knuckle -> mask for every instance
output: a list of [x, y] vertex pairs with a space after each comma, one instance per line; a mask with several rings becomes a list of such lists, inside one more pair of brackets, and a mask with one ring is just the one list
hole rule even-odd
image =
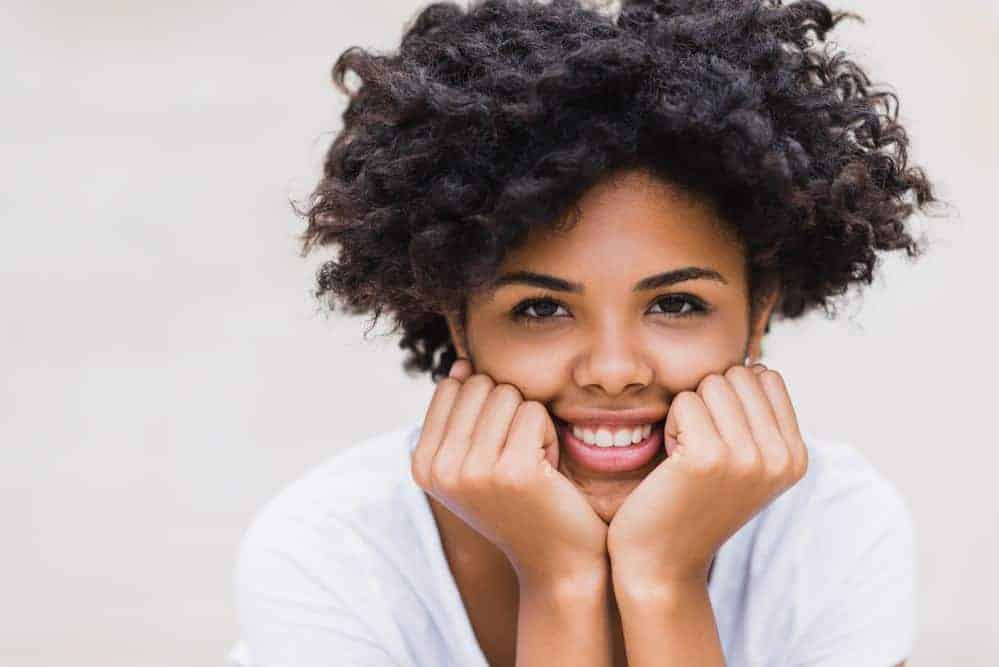
[[431, 466], [430, 476], [430, 480], [434, 488], [445, 490], [452, 490], [458, 487], [458, 477], [450, 463], [437, 458]]
[[703, 396], [709, 393], [716, 393], [725, 383], [725, 378], [716, 373], [711, 373], [704, 377], [699, 383], [697, 393]]
[[737, 477], [745, 479], [759, 477], [763, 472], [764, 468], [761, 456], [755, 452], [750, 452], [739, 456], [732, 464], [732, 470]]
[[780, 454], [775, 454], [768, 462], [766, 471], [768, 477], [779, 480], [783, 480], [793, 476], [794, 471], [791, 462], [791, 457], [785, 452]]
[[501, 400], [513, 402], [522, 402], [523, 400], [520, 390], [513, 385], [508, 383], [503, 383], [496, 385], [493, 389], [493, 393]]
[[471, 391], [484, 391], [491, 390], [494, 386], [494, 382], [488, 375], [482, 374], [477, 374], [472, 376], [465, 382], [465, 386]]
[[470, 488], [480, 490], [485, 488], [490, 484], [491, 478], [489, 473], [477, 467], [465, 468], [462, 473], [463, 484]]
[[712, 475], [721, 471], [725, 465], [724, 456], [717, 452], [709, 452], [703, 454], [697, 458], [695, 465], [696, 470], [702, 475]]
[[801, 447], [801, 455], [797, 461], [796, 461], [792, 471], [794, 476], [795, 481], [802, 479], [807, 473], [809, 461], [806, 447]]
[[697, 393], [689, 390], [683, 390], [674, 397], [673, 402], [673, 406], [682, 406], [689, 407], [692, 403], [696, 403], [699, 399]]
[[417, 486], [424, 490], [430, 489], [430, 481], [426, 473], [426, 469], [424, 465], [414, 457], [411, 462], [410, 469], [411, 475]]
[[527, 422], [540, 418], [545, 409], [543, 405], [536, 401], [523, 401], [517, 408], [517, 416]]
[[748, 368], [742, 365], [732, 365], [724, 374], [725, 378], [730, 380], [734, 378], [747, 376], [752, 374], [752, 371]]
[[492, 479], [493, 485], [497, 488], [504, 491], [516, 491], [520, 490], [523, 483], [519, 476], [511, 469], [507, 467], [499, 467], [494, 473]]
[[778, 371], [769, 368], [760, 374], [761, 381], [771, 382], [782, 387], [786, 386], [785, 385], [783, 378]]
[[445, 377], [437, 382], [436, 391], [441, 392], [455, 390], [461, 387], [461, 382], [455, 378], [451, 377]]

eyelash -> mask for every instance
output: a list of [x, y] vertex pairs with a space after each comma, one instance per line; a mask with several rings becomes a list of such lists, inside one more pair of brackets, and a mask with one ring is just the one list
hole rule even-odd
[[[520, 303], [512, 310], [512, 316], [514, 320], [529, 326], [545, 325], [546, 321], [559, 317], [554, 315], [542, 316], [534, 316], [526, 314], [527, 310], [533, 306], [545, 303], [551, 303], [568, 310], [567, 306], [552, 298], [531, 298]], [[655, 313], [665, 315], [671, 319], [687, 318], [705, 314], [709, 309], [700, 299], [687, 294], [670, 294], [659, 297], [652, 304], [657, 305], [664, 301], [671, 300], [678, 300], [685, 304], [690, 304], [691, 308], [687, 313]]]

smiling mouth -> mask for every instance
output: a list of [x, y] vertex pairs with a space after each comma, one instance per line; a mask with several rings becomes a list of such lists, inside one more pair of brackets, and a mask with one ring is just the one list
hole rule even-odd
[[571, 459], [575, 464], [593, 472], [615, 473], [638, 470], [658, 457], [665, 458], [665, 449], [663, 445], [663, 434], [665, 419], [650, 424], [629, 426], [606, 426], [580, 427], [553, 416], [558, 434], [561, 453]]
[[570, 431], [576, 439], [594, 447], [628, 447], [640, 445], [650, 436], [654, 430], [663, 428], [666, 419], [645, 424], [627, 425], [576, 425], [556, 417], [556, 424]]

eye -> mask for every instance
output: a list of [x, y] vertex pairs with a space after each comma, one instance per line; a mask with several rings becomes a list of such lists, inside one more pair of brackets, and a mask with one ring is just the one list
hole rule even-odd
[[[540, 326], [553, 323], [557, 319], [571, 316], [564, 305], [550, 298], [536, 298], [522, 301], [511, 312], [513, 319], [527, 326]], [[706, 313], [708, 309], [700, 299], [686, 294], [671, 294], [658, 298], [653, 304], [653, 309], [648, 312], [655, 314], [661, 314], [671, 319], [686, 318]], [[655, 311], [654, 307], [660, 307], [659, 311]], [[563, 314], [558, 314], [561, 308]]]
[[689, 295], [681, 294], [671, 294], [655, 300], [654, 306], [659, 306], [661, 309], [661, 313], [674, 318], [681, 317], [688, 317], [705, 312], [707, 309], [700, 300]]
[[521, 320], [525, 320], [529, 323], [535, 323], [531, 321], [541, 321], [558, 317], [557, 313], [557, 309], [565, 307], [550, 299], [533, 299], [522, 302], [516, 306], [513, 312], [515, 319]]

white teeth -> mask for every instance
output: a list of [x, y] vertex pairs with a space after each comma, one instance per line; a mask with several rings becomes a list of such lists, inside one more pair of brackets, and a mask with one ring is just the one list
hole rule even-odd
[[633, 428], [617, 429], [612, 430], [608, 428], [590, 429], [573, 425], [571, 431], [576, 438], [588, 444], [603, 447], [623, 447], [640, 442], [650, 435], [652, 427], [651, 423]]
[[614, 437], [614, 445], [619, 447], [623, 446], [630, 445], [632, 441], [633, 431], [629, 430], [620, 430], [615, 432]]

